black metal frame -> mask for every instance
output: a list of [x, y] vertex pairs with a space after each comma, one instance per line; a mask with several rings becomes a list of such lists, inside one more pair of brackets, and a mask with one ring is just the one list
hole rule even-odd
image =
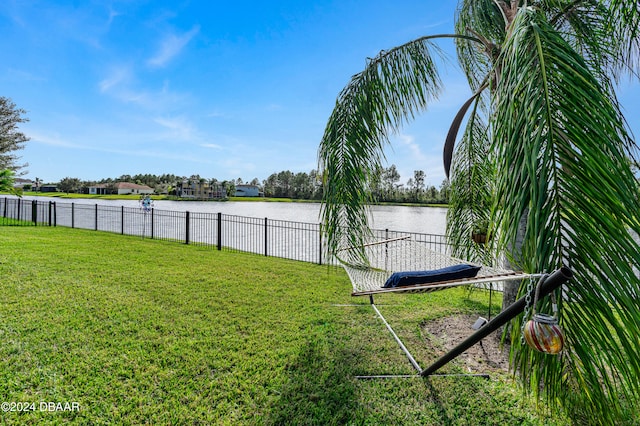
[[[414, 375], [377, 375], [355, 376], [360, 379], [399, 378], [412, 378], [442, 376], [476, 376], [488, 378], [488, 374], [433, 374], [438, 370], [490, 334], [524, 311], [526, 304], [527, 297], [531, 298], [535, 296], [536, 289], [532, 289], [529, 294], [519, 299], [481, 327], [475, 332], [428, 367], [423, 370], [377, 308], [374, 302], [373, 295], [370, 295], [370, 302], [371, 306], [390, 332], [412, 365], [418, 372]], [[539, 297], [544, 297], [570, 280], [574, 273], [568, 267], [561, 267], [548, 276], [539, 288]]]

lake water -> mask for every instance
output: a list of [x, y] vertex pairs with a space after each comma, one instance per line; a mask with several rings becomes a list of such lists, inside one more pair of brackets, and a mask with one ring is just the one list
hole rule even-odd
[[[159, 200], [154, 202], [153, 207], [158, 210], [207, 213], [220, 213], [230, 215], [310, 223], [320, 223], [320, 203], [268, 202], [264, 201], [246, 202], [236, 202], [232, 201], [222, 202], [176, 201]], [[371, 227], [375, 229], [387, 229], [398, 231], [434, 234], [445, 234], [447, 208], [436, 207], [385, 206], [371, 206], [372, 218]], [[121, 206], [133, 208], [140, 207], [139, 201], [135, 200], [74, 199], [55, 199], [55, 203], [96, 204], [117, 207]], [[50, 197], [24, 197], [24, 199], [36, 199], [42, 201], [52, 201]]]

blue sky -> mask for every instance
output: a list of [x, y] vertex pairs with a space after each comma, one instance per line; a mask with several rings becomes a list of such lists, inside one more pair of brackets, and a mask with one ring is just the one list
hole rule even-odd
[[[307, 172], [317, 167], [317, 148], [337, 95], [352, 75], [363, 69], [367, 57], [422, 35], [452, 32], [455, 2], [409, 1], [245, 1], [53, 1], [3, 0], [0, 4], [0, 92], [26, 111], [30, 121], [21, 128], [31, 139], [20, 154], [29, 165], [27, 177], [53, 183], [67, 176], [90, 180], [140, 173], [190, 175], [221, 179], [261, 180], [278, 171]], [[454, 114], [471, 93], [454, 67], [442, 74], [447, 89], [438, 103], [395, 136], [387, 153], [388, 165], [396, 164], [405, 184], [415, 170], [424, 170], [427, 183], [439, 186], [444, 178], [441, 156], [443, 140]], [[624, 83], [621, 99], [634, 134], [640, 134], [640, 85]]]

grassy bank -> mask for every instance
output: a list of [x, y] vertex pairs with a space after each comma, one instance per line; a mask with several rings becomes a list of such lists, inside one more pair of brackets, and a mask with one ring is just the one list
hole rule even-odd
[[[0, 304], [0, 389], [1, 401], [35, 403], [35, 412], [0, 412], [3, 424], [61, 424], [69, 421], [86, 424], [420, 424], [424, 425], [563, 424], [536, 414], [533, 404], [522, 400], [519, 393], [504, 373], [493, 373], [490, 380], [460, 377], [358, 381], [354, 375], [377, 373], [412, 374], [412, 368], [364, 299], [351, 299], [349, 282], [343, 271], [304, 263], [77, 229], [38, 227], [0, 227], [0, 273], [2, 289]], [[457, 313], [486, 312], [488, 295], [478, 291], [469, 296], [462, 288], [426, 295], [390, 296], [377, 299], [380, 309], [424, 367], [441, 354], [420, 327], [423, 322]], [[39, 411], [40, 402], [77, 403], [80, 410], [64, 412]], [[461, 364], [456, 361], [443, 369], [447, 372], [462, 372]]]
[[[208, 200], [181, 198], [175, 196], [163, 195], [151, 195], [152, 200], [160, 200], [183, 201], [187, 202], [192, 201], [200, 201], [223, 202], [227, 201], [250, 202], [269, 202], [292, 203], [319, 203], [319, 200], [313, 200], [286, 198], [256, 197], [230, 197], [220, 200]], [[98, 199], [121, 200], [139, 200], [141, 195], [116, 195], [112, 194], [108, 195], [82, 194], [55, 192], [24, 192], [23, 196], [32, 196], [47, 197], [65, 199]], [[421, 207], [448, 207], [447, 204], [406, 203], [405, 203], [381, 202], [374, 205], [402, 206]], [[0, 195], [9, 195], [9, 193], [0, 193]]]
[[[38, 192], [26, 191], [21, 195], [26, 196], [32, 196], [66, 199], [99, 199], [122, 200], [139, 200], [141, 195], [131, 194], [108, 194], [103, 195], [93, 194], [66, 193], [62, 192]], [[174, 199], [176, 198], [165, 195], [151, 195], [151, 198], [155, 200], [167, 200]]]
[[[129, 194], [110, 194], [106, 195], [67, 193], [59, 192], [36, 192], [28, 191], [21, 194], [25, 196], [31, 196], [46, 197], [64, 199], [96, 199], [119, 200], [139, 200], [141, 195]], [[194, 201], [205, 201], [216, 202], [235, 201], [258, 202], [290, 202], [313, 203], [318, 203], [318, 200], [307, 200], [287, 198], [251, 197], [228, 197], [224, 199], [217, 199], [205, 200], [199, 199], [181, 198], [171, 195], [151, 195], [152, 200], [160, 200], [183, 201], [187, 202]], [[9, 195], [9, 193], [0, 193], [0, 195]]]

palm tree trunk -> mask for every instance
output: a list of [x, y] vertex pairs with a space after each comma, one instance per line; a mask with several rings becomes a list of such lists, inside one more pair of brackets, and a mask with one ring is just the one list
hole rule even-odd
[[[523, 213], [520, 219], [518, 230], [515, 240], [512, 243], [508, 248], [509, 252], [514, 260], [513, 264], [508, 258], [505, 261], [505, 265], [507, 269], [518, 270], [517, 260], [521, 257], [521, 252], [523, 243], [525, 236], [526, 228], [528, 217], [528, 209], [523, 212]], [[517, 299], [518, 292], [522, 281], [508, 281], [504, 282], [503, 293], [503, 299], [502, 310], [514, 303]]]

